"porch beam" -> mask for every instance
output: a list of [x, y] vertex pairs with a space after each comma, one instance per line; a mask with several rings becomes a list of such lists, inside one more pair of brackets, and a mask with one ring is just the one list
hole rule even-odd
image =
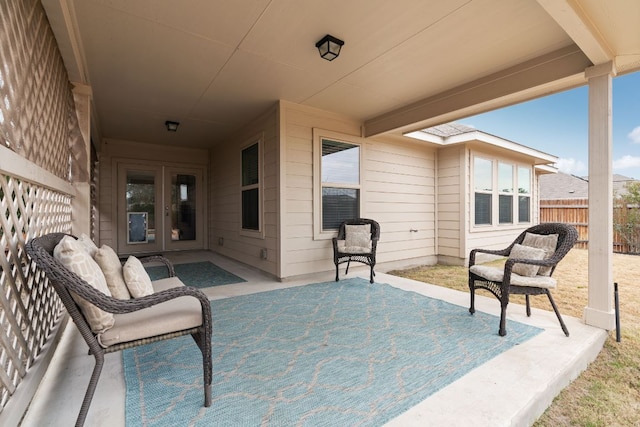
[[582, 50], [594, 64], [600, 64], [614, 60], [615, 55], [602, 35], [594, 26], [592, 21], [579, 3], [575, 0], [536, 0], [543, 8]]
[[573, 44], [501, 71], [446, 91], [366, 121], [364, 125], [364, 136], [369, 137], [390, 132], [406, 132], [431, 126], [463, 117], [510, 105], [584, 84], [584, 70], [592, 64], [579, 47]]
[[589, 86], [589, 188], [588, 192], [589, 198], [588, 293], [588, 304], [584, 311], [585, 324], [611, 330], [615, 328], [615, 314], [613, 308], [613, 284], [612, 280], [613, 242], [613, 197], [612, 174], [612, 78], [615, 74], [615, 69], [611, 60], [610, 62], [589, 68], [585, 73]]

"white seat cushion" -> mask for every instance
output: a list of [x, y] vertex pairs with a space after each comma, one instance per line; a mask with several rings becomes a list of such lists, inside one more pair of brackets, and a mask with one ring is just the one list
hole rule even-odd
[[[512, 272], [510, 284], [518, 286], [527, 286], [551, 289], [555, 289], [557, 285], [557, 281], [553, 277], [539, 275], [532, 277], [521, 276]], [[502, 282], [504, 274], [504, 269], [482, 265], [472, 265], [469, 270], [473, 273], [490, 281], [497, 282]]]
[[[100, 343], [104, 348], [116, 344], [164, 334], [197, 327], [202, 324], [202, 312], [199, 300], [190, 296], [183, 296], [140, 310], [131, 313], [119, 314], [114, 314], [115, 322], [113, 327], [98, 337]], [[153, 281], [153, 287], [155, 292], [178, 286], [184, 286], [177, 276]]]
[[337, 242], [338, 252], [348, 254], [370, 254], [372, 250], [372, 245], [370, 239], [367, 247], [353, 246], [346, 246], [346, 240], [338, 240]]

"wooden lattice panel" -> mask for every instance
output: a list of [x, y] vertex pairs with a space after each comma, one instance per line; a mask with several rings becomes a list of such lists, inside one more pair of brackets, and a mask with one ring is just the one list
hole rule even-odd
[[70, 131], [76, 123], [74, 102], [67, 73], [45, 13], [39, 0], [1, 0], [0, 5], [0, 108], [0, 143], [61, 178], [69, 180], [70, 148], [69, 139]]
[[61, 302], [42, 274], [29, 259], [25, 251], [25, 242], [31, 237], [52, 232], [69, 232], [71, 228], [71, 197], [41, 186], [1, 174], [0, 179], [0, 247], [4, 252], [4, 256], [0, 256], [0, 326], [0, 373], [1, 385], [0, 406], [4, 407], [31, 365], [44, 346], [62, 311]]
[[[71, 181], [72, 135], [79, 133], [73, 96], [63, 62], [40, 0], [0, 0], [0, 144], [65, 181]], [[23, 178], [30, 176], [27, 170], [17, 176], [0, 169], [0, 273], [0, 414], [28, 373], [30, 368], [52, 335], [63, 309], [60, 301], [42, 273], [29, 260], [25, 251], [25, 241], [32, 237], [52, 232], [71, 232], [71, 196], [51, 189], [51, 183], [36, 183]]]

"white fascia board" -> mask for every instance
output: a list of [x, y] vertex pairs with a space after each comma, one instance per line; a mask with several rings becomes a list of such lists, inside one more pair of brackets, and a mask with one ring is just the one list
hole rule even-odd
[[453, 136], [446, 138], [444, 144], [447, 145], [472, 142], [476, 141], [481, 143], [485, 143], [489, 145], [525, 155], [538, 159], [540, 164], [552, 164], [558, 162], [558, 157], [526, 146], [479, 131], [476, 131]]
[[404, 133], [403, 136], [435, 144], [444, 145], [445, 142], [443, 138], [423, 131], [422, 130], [412, 131], [413, 132]]
[[535, 165], [534, 168], [536, 173], [545, 174], [556, 174], [559, 172], [558, 168], [552, 165], [546, 164], [542, 165]]

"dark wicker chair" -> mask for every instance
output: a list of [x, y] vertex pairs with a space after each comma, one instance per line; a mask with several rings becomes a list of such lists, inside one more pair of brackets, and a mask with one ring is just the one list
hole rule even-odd
[[[348, 274], [349, 266], [352, 261], [370, 265], [370, 283], [374, 283], [377, 243], [380, 236], [380, 226], [376, 221], [369, 219], [359, 218], [345, 221], [340, 225], [337, 237], [333, 238], [334, 261], [336, 268], [336, 276], [335, 280], [339, 281], [339, 265], [346, 262], [348, 264], [344, 275]], [[343, 243], [346, 239], [346, 225], [370, 225], [370, 248], [359, 250], [344, 246]]]
[[[469, 265], [470, 313], [475, 313], [475, 289], [484, 289], [489, 291], [500, 301], [501, 309], [499, 336], [506, 336], [506, 311], [509, 300], [509, 295], [514, 294], [525, 295], [527, 316], [531, 315], [530, 303], [529, 299], [530, 295], [547, 295], [564, 333], [568, 338], [569, 332], [553, 299], [550, 290], [555, 287], [556, 281], [550, 277], [558, 263], [569, 251], [574, 245], [578, 238], [577, 230], [572, 226], [560, 223], [546, 223], [531, 227], [520, 234], [508, 248], [498, 250], [475, 249], [470, 252]], [[515, 244], [521, 244], [525, 238], [526, 232], [538, 235], [548, 235], [557, 234], [558, 238], [555, 252], [548, 258], [541, 260], [509, 258], [506, 262], [503, 270], [485, 266], [476, 266], [476, 254], [482, 253], [508, 257]], [[532, 277], [523, 277], [511, 272], [516, 263], [537, 265], [550, 268], [548, 275], [539, 275]]]
[[[210, 302], [204, 293], [193, 287], [179, 286], [160, 291], [148, 296], [127, 300], [121, 300], [108, 296], [97, 290], [61, 264], [52, 256], [54, 248], [66, 234], [54, 233], [29, 240], [26, 246], [27, 252], [36, 265], [45, 273], [49, 283], [53, 286], [89, 348], [89, 353], [95, 357], [95, 366], [76, 423], [77, 427], [83, 425], [96, 388], [103, 365], [105, 354], [153, 342], [190, 334], [194, 339], [202, 353], [203, 359], [205, 406], [211, 406], [212, 361], [211, 356], [211, 345], [212, 327]], [[80, 308], [73, 299], [71, 291], [108, 313], [120, 314], [141, 311], [164, 302], [185, 296], [196, 298], [201, 305], [202, 323], [199, 327], [182, 330], [167, 331], [161, 335], [149, 336], [133, 341], [123, 342], [103, 348], [100, 344], [97, 337], [92, 331]], [[173, 267], [167, 259], [160, 256], [141, 258], [142, 262], [162, 262], [168, 269], [169, 277], [176, 276]]]

